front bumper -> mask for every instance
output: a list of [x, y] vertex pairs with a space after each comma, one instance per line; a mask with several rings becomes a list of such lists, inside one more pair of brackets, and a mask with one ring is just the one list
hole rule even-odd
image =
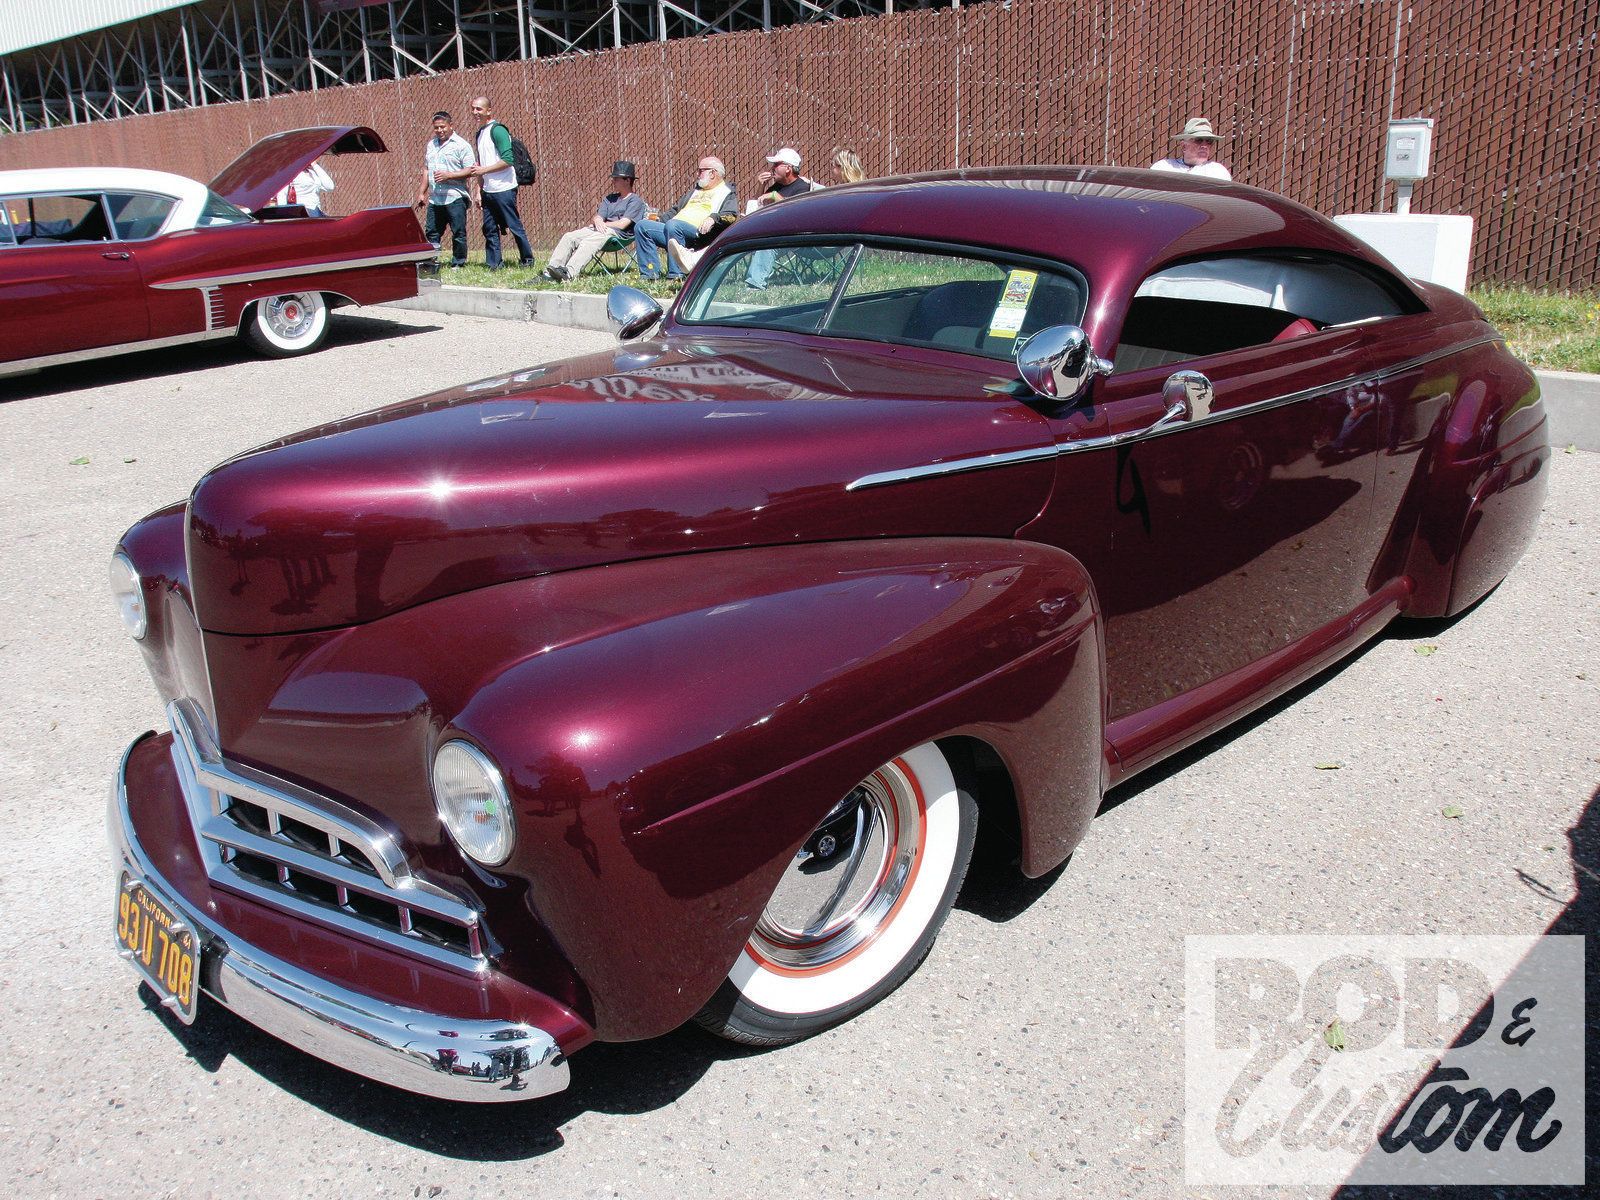
[[110, 796], [108, 829], [119, 867], [132, 870], [198, 933], [202, 947], [202, 991], [256, 1027], [316, 1057], [367, 1078], [440, 1099], [473, 1102], [519, 1101], [565, 1090], [570, 1078], [566, 1055], [552, 1033], [523, 1022], [451, 1016], [396, 1004], [327, 980], [243, 940], [185, 901], [179, 889], [162, 875], [139, 843], [129, 803], [129, 760], [146, 736], [135, 740], [124, 753]]

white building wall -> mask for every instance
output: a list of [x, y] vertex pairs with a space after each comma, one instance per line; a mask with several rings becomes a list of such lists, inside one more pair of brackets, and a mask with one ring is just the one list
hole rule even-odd
[[194, 4], [198, 0], [0, 0], [0, 56]]

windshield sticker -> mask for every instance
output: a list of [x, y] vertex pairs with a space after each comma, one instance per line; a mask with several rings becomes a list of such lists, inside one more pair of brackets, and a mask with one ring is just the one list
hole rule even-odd
[[1028, 305], [1038, 280], [1038, 271], [1013, 269], [1009, 274], [991, 320], [987, 336], [1014, 340], [1022, 326]]

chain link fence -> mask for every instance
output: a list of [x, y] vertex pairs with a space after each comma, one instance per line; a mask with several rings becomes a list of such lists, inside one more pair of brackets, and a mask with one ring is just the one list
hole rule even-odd
[[1143, 166], [1168, 152], [1170, 135], [1191, 115], [1208, 115], [1225, 138], [1220, 155], [1241, 182], [1283, 193], [1325, 214], [1393, 208], [1381, 171], [1386, 122], [1396, 116], [1435, 118], [1433, 175], [1417, 186], [1414, 210], [1475, 217], [1473, 281], [1588, 290], [1600, 284], [1600, 0], [1089, 0], [1021, 0], [631, 46], [598, 54], [489, 65], [463, 71], [35, 132], [0, 139], [0, 168], [95, 164], [151, 167], [208, 179], [247, 145], [276, 130], [314, 124], [367, 124], [392, 148], [390, 155], [332, 159], [334, 213], [415, 199], [431, 113], [450, 110], [471, 139], [470, 99], [483, 93], [539, 162], [538, 182], [518, 195], [529, 232], [546, 250], [562, 230], [588, 222], [615, 158], [637, 161], [640, 191], [652, 206], [669, 206], [689, 185], [698, 155], [719, 154], [742, 195], [751, 193], [764, 155], [780, 144], [796, 146], [820, 181], [833, 147], [855, 149], [872, 175], [1011, 163], [1108, 163]]

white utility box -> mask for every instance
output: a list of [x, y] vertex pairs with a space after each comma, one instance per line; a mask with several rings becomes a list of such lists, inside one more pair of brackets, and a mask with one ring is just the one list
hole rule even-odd
[[1466, 290], [1470, 263], [1473, 217], [1461, 215], [1397, 214], [1346, 214], [1334, 217], [1335, 222], [1379, 252], [1406, 276], [1442, 285], [1462, 293]]

